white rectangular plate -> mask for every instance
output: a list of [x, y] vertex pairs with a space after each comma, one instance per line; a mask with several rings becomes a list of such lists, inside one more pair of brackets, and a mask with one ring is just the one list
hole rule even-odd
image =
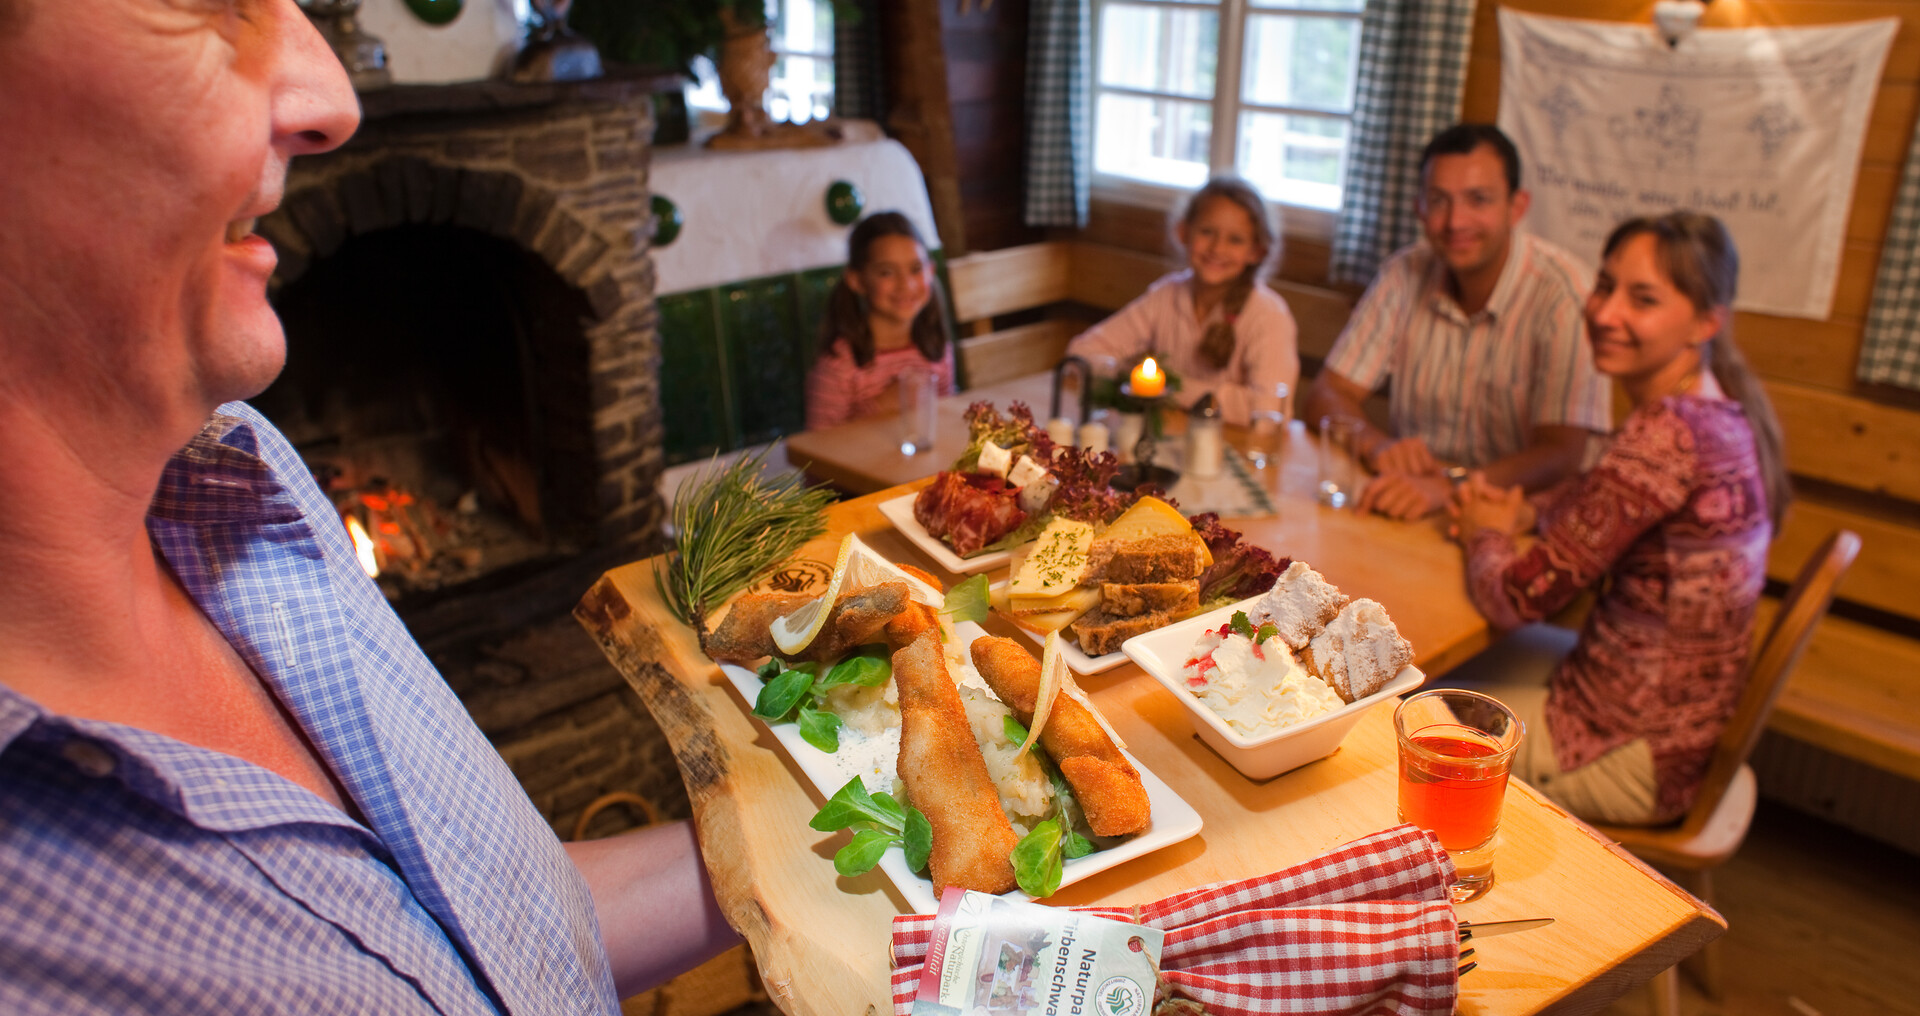
[[950, 573], [969, 574], [987, 571], [1006, 565], [1013, 556], [1010, 550], [997, 551], [966, 558], [956, 555], [953, 550], [928, 532], [915, 518], [912, 509], [917, 494], [908, 494], [879, 504], [878, 509], [897, 530]]
[[1185, 688], [1181, 675], [1191, 650], [1204, 631], [1224, 624], [1236, 610], [1249, 610], [1261, 597], [1252, 597], [1129, 639], [1121, 650], [1182, 703], [1200, 737], [1244, 774], [1257, 779], [1277, 775], [1332, 753], [1366, 710], [1424, 684], [1425, 674], [1413, 666], [1406, 666], [1373, 694], [1341, 708], [1282, 729], [1251, 738], [1236, 731]]
[[[1072, 672], [1083, 675], [1092, 675], [1110, 670], [1126, 662], [1128, 657], [1122, 649], [1099, 656], [1090, 656], [1080, 648], [1077, 642], [1066, 637], [1064, 632], [1061, 641], [1061, 655]], [[1032, 641], [1037, 645], [1044, 645], [1045, 635], [1020, 625], [1009, 614], [1008, 619], [1022, 636]], [[991, 594], [1002, 594], [1010, 579], [995, 583], [990, 589]]]
[[[898, 749], [898, 727], [885, 736], [868, 739], [842, 729], [842, 751], [832, 756], [803, 741], [794, 722], [767, 726], [786, 752], [797, 764], [823, 799], [829, 799], [856, 774], [866, 777], [869, 791], [890, 788]], [[1065, 862], [1062, 886], [1196, 835], [1203, 826], [1198, 813], [1129, 753], [1125, 753], [1141, 776], [1153, 814], [1149, 829], [1111, 848]], [[908, 870], [902, 849], [896, 846], [885, 852], [879, 866], [918, 913], [934, 913], [938, 903], [929, 880]], [[721, 668], [750, 708], [763, 684], [753, 670], [725, 663]], [[955, 632], [968, 644], [986, 632], [975, 623], [961, 622]], [[1028, 896], [1016, 889], [1006, 894], [1009, 898], [1027, 900]], [[870, 761], [878, 751], [885, 755], [877, 767]], [[864, 752], [867, 762], [850, 757]]]

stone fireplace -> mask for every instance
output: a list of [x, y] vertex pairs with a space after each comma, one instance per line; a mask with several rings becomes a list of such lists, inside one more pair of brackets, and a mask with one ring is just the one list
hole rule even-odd
[[272, 295], [288, 329], [289, 367], [256, 403], [289, 437], [344, 510], [366, 524], [382, 551], [382, 588], [563, 837], [586, 802], [608, 791], [638, 791], [670, 815], [685, 813], [684, 796], [658, 730], [566, 612], [602, 569], [656, 549], [663, 510], [655, 489], [664, 460], [648, 175], [655, 78], [616, 78], [574, 83], [404, 86], [364, 94], [362, 127], [341, 150], [295, 160], [282, 207], [258, 226], [280, 254]]

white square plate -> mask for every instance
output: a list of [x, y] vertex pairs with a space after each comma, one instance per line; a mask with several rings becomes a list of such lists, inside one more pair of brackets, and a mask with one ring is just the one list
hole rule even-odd
[[1419, 687], [1426, 678], [1418, 668], [1406, 666], [1376, 692], [1332, 712], [1253, 738], [1236, 732], [1201, 700], [1187, 691], [1181, 675], [1193, 647], [1203, 633], [1224, 624], [1236, 610], [1249, 610], [1261, 597], [1253, 597], [1129, 639], [1121, 650], [1179, 700], [1186, 709], [1199, 737], [1246, 776], [1262, 779], [1278, 775], [1333, 753], [1367, 709]]
[[[1077, 642], [1066, 637], [1064, 632], [1061, 641], [1061, 654], [1071, 671], [1083, 675], [1092, 675], [1110, 670], [1126, 662], [1128, 658], [1122, 649], [1099, 656], [1090, 656], [1080, 648]], [[1006, 614], [996, 605], [993, 609], [1003, 614], [1022, 636], [1032, 641], [1038, 646], [1044, 645], [1045, 635], [1023, 626]], [[990, 595], [1001, 596], [1010, 579], [996, 583], [990, 587]]]
[[1012, 556], [1011, 550], [996, 551], [966, 558], [956, 555], [951, 548], [929, 533], [914, 517], [913, 508], [917, 493], [902, 496], [877, 505], [879, 510], [897, 530], [950, 573], [969, 574], [987, 571], [1007, 564]]
[[[766, 725], [825, 801], [856, 775], [867, 776], [869, 791], [889, 789], [898, 749], [898, 727], [892, 729], [889, 736], [864, 738], [843, 728], [841, 752], [829, 756], [802, 739], [796, 723]], [[1203, 828], [1199, 813], [1129, 753], [1125, 753], [1141, 777], [1153, 814], [1148, 829], [1116, 846], [1065, 862], [1061, 885], [1063, 886], [1196, 835]], [[918, 913], [935, 913], [938, 903], [929, 880], [908, 870], [903, 850], [896, 846], [887, 850], [878, 865]], [[763, 684], [754, 670], [724, 663], [721, 668], [751, 709]], [[985, 633], [977, 624], [963, 622], [955, 626], [958, 636], [968, 644]], [[1015, 889], [1006, 896], [1023, 901], [1029, 897]], [[877, 775], [872, 760], [881, 752]]]

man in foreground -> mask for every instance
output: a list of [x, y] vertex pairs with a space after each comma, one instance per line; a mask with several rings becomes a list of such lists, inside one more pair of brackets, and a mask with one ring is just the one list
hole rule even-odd
[[264, 296], [276, 255], [251, 226], [280, 202], [289, 158], [337, 147], [357, 126], [357, 106], [342, 69], [293, 0], [0, 0], [0, 403], [0, 914], [0, 1012], [598, 1012], [731, 944], [686, 823], [563, 848], [368, 579], [357, 573], [337, 517], [283, 437], [241, 402], [272, 381], [284, 361], [284, 335]]
[[[1419, 209], [1425, 241], [1398, 251], [1383, 265], [1327, 359], [1302, 407], [1306, 419], [1345, 415], [1362, 422], [1359, 446], [1364, 463], [1375, 472], [1357, 507], [1404, 519], [1425, 516], [1445, 506], [1450, 490], [1447, 466], [1478, 468], [1494, 485], [1543, 488], [1580, 469], [1589, 436], [1610, 430], [1609, 388], [1591, 364], [1580, 314], [1591, 273], [1562, 249], [1514, 229], [1528, 210], [1529, 193], [1521, 189], [1519, 155], [1506, 135], [1491, 125], [1461, 123], [1436, 135], [1423, 152]], [[1365, 424], [1360, 403], [1391, 379], [1389, 434]]]

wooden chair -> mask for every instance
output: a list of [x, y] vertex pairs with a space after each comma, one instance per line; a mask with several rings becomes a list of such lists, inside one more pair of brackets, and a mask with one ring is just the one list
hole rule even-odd
[[[1807, 561], [1783, 601], [1768, 632], [1751, 659], [1746, 687], [1720, 740], [1692, 808], [1678, 823], [1661, 827], [1595, 826], [1641, 859], [1664, 870], [1706, 903], [1712, 904], [1710, 871], [1731, 857], [1742, 844], [1755, 812], [1758, 786], [1747, 760], [1765, 729], [1770, 712], [1807, 645], [1817, 621], [1826, 613], [1840, 580], [1857, 556], [1862, 541], [1856, 533], [1842, 528], [1833, 532]], [[1718, 942], [1712, 942], [1684, 964], [1710, 997], [1718, 997]], [[1678, 968], [1669, 968], [1651, 982], [1654, 1012], [1660, 1016], [1677, 1016], [1679, 1006]]]

